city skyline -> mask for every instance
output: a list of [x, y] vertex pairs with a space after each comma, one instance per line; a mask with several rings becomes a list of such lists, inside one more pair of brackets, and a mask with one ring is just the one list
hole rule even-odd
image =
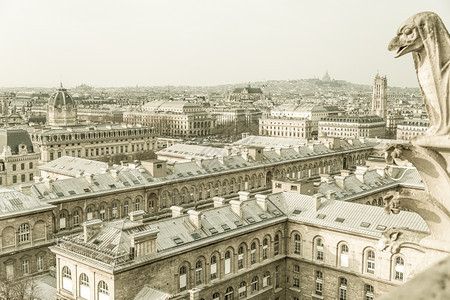
[[0, 2], [1, 34], [3, 38], [0, 64], [5, 72], [0, 75], [0, 87], [29, 86], [54, 87], [62, 80], [65, 86], [70, 88], [84, 83], [94, 86], [153, 86], [176, 85], [205, 86], [271, 80], [288, 80], [321, 77], [328, 71], [332, 78], [370, 85], [376, 72], [387, 76], [389, 86], [418, 87], [411, 55], [397, 59], [386, 48], [401, 22], [415, 13], [428, 10], [436, 12], [448, 27], [450, 23], [450, 2], [434, 1], [425, 4], [421, 1], [401, 1], [393, 3], [387, 1], [369, 2], [347, 1], [341, 2], [323, 1], [319, 3], [288, 1], [277, 2], [267, 1], [226, 2], [212, 1], [129, 2], [122, 4], [103, 1], [70, 1], [60, 2], [48, 0], [35, 3], [12, 1]]

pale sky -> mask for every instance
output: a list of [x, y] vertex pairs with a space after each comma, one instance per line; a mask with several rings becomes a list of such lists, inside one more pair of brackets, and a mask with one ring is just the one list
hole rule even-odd
[[59, 86], [60, 77], [68, 89], [83, 83], [98, 87], [115, 86], [213, 85], [276, 79], [282, 80], [321, 77], [327, 70], [332, 78], [370, 85], [375, 74], [386, 75], [390, 86], [418, 87], [411, 55], [394, 59], [394, 52], [387, 52], [387, 45], [394, 36], [399, 25], [410, 16], [420, 11], [432, 11], [438, 13], [446, 26], [450, 29], [450, 0], [369, 0], [274, 0], [270, 1], [262, 0], [125, 0], [0, 0], [0, 87], [23, 86], [37, 86], [50, 87]]

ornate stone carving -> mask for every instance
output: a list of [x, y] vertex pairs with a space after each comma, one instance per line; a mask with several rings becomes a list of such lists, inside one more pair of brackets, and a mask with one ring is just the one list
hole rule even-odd
[[431, 125], [427, 133], [429, 135], [449, 136], [450, 132], [450, 95], [449, 91], [450, 69], [450, 36], [439, 16], [431, 12], [423, 12], [415, 15], [406, 20], [399, 28], [397, 35], [390, 43], [388, 47], [389, 50], [397, 50], [396, 58], [408, 53], [412, 53], [417, 76], [430, 120]]

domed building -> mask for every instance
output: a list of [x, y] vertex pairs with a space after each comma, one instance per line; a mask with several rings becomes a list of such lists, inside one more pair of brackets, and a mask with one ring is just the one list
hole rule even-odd
[[49, 99], [47, 111], [47, 121], [50, 126], [60, 127], [69, 126], [73, 126], [77, 124], [77, 106], [75, 101], [66, 89], [62, 87], [62, 83], [61, 86]]

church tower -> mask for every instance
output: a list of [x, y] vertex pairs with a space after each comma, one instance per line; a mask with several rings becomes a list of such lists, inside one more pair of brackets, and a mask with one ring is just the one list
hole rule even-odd
[[67, 91], [67, 90], [61, 86], [50, 98], [48, 103], [47, 114], [47, 121], [50, 126], [60, 127], [69, 126], [73, 126], [77, 124], [77, 107], [75, 102], [72, 97]]
[[377, 74], [374, 80], [372, 100], [372, 111], [371, 111], [373, 115], [376, 115], [386, 120], [387, 116], [387, 81], [386, 76], [382, 77], [381, 78], [377, 72]]

